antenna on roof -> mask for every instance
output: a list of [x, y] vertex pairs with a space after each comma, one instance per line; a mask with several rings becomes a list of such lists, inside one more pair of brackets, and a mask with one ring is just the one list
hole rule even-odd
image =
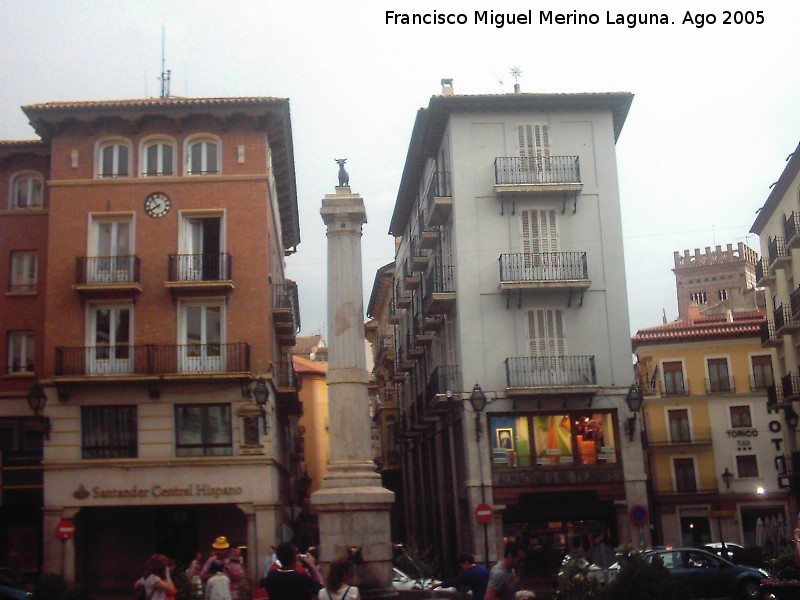
[[162, 23], [162, 66], [160, 78], [161, 84], [161, 89], [160, 98], [168, 98], [170, 95], [170, 88], [171, 70], [165, 70], [165, 37], [164, 26]]
[[511, 76], [513, 77], [515, 82], [514, 85], [514, 93], [519, 95], [520, 91], [520, 86], [518, 80], [521, 76], [521, 71], [518, 67], [513, 67], [510, 71]]

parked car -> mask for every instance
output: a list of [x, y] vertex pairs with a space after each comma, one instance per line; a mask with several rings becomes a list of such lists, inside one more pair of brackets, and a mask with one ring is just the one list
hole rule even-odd
[[717, 598], [722, 597], [739, 598], [745, 600], [757, 600], [760, 595], [761, 580], [770, 576], [766, 570], [732, 563], [707, 550], [695, 548], [673, 548], [647, 551], [642, 555], [648, 564], [659, 560], [673, 576], [684, 578], [695, 598]]
[[739, 544], [725, 542], [723, 547], [723, 543], [719, 542], [714, 542], [703, 545], [702, 548], [707, 550], [735, 564], [742, 564], [740, 558], [745, 549]]
[[0, 585], [0, 600], [29, 600], [32, 596], [31, 592], [14, 587], [4, 585]]

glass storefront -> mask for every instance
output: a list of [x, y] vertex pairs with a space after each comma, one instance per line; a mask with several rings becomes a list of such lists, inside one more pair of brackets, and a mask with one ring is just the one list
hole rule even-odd
[[616, 464], [618, 460], [612, 413], [583, 411], [551, 414], [510, 415], [490, 417], [490, 431], [492, 443], [492, 458], [494, 466], [519, 467], [541, 467], [545, 468], [566, 465]]

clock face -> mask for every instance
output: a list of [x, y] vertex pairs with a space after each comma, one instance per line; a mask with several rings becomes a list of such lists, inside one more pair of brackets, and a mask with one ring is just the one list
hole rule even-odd
[[168, 196], [164, 193], [156, 192], [147, 196], [144, 202], [144, 210], [147, 215], [154, 218], [159, 218], [165, 216], [169, 211], [171, 206], [171, 202]]

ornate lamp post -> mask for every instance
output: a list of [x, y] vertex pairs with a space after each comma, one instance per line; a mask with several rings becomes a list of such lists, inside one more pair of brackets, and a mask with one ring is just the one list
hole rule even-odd
[[[481, 491], [481, 500], [482, 504], [486, 504], [486, 496], [482, 464], [482, 453], [480, 441], [482, 429], [481, 424], [481, 415], [487, 403], [487, 399], [479, 384], [476, 383], [469, 398], [469, 401], [475, 414], [475, 430], [478, 456], [480, 485]], [[489, 553], [488, 538], [488, 523], [483, 523], [484, 532], [484, 564], [488, 568]]]
[[264, 379], [258, 379], [253, 390], [253, 396], [256, 403], [259, 407], [263, 420], [263, 432], [265, 436], [269, 433], [268, 414], [266, 408], [269, 398], [269, 391], [266, 383]]
[[26, 397], [27, 401], [35, 416], [40, 421], [46, 439], [49, 440], [52, 427], [50, 419], [40, 415], [47, 403], [47, 397], [42, 386], [38, 384], [34, 384], [31, 388]]
[[630, 388], [625, 400], [629, 409], [633, 414], [633, 416], [629, 417], [625, 423], [625, 430], [628, 437], [629, 441], [633, 441], [635, 436], [637, 417], [643, 403], [643, 396], [639, 387], [634, 384]]

